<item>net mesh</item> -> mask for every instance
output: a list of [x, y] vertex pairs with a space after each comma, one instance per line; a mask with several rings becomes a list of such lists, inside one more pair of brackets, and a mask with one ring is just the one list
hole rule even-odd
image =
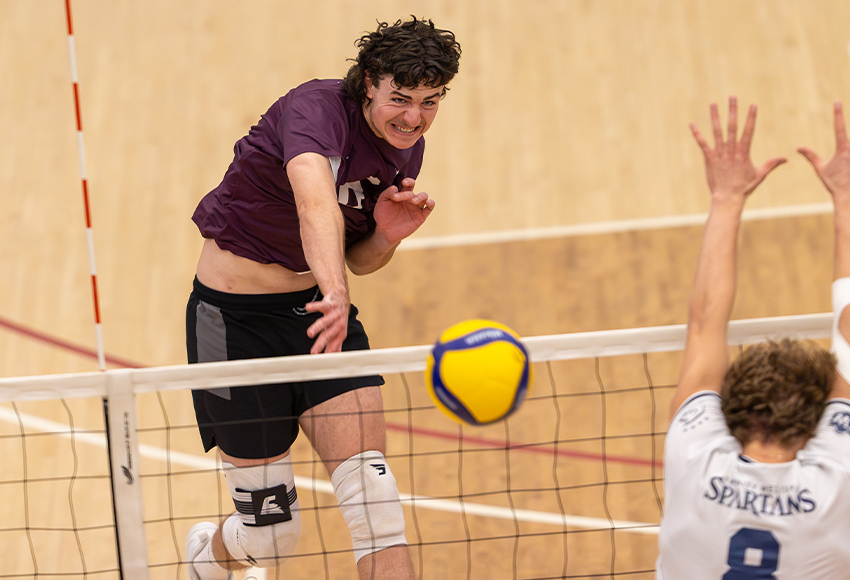
[[[474, 428], [452, 422], [431, 404], [422, 377], [428, 346], [367, 352], [7, 379], [0, 379], [0, 448], [4, 461], [0, 482], [4, 503], [0, 525], [0, 578], [188, 578], [182, 546], [189, 527], [201, 520], [217, 521], [234, 509], [216, 454], [201, 454], [189, 389], [190, 385], [209, 387], [378, 372], [388, 381], [383, 390], [387, 425], [387, 457], [398, 482], [405, 511], [407, 537], [418, 578], [462, 579], [653, 578], [662, 498], [663, 445], [669, 404], [680, 363], [684, 326], [525, 338], [535, 366], [535, 386], [521, 409], [506, 421]], [[296, 553], [277, 568], [265, 571], [268, 578], [339, 578], [356, 576], [349, 534], [322, 463], [302, 435], [291, 449], [302, 518], [302, 535]], [[730, 331], [730, 343], [737, 346], [783, 335], [822, 340], [829, 333], [829, 314], [734, 322]], [[117, 491], [114, 509], [110, 490]], [[106, 452], [109, 429], [111, 454]]]

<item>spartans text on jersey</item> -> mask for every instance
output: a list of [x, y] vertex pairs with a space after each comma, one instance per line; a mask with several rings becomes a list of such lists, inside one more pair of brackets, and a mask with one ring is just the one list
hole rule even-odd
[[790, 488], [790, 486], [767, 486], [745, 481], [735, 480], [725, 477], [716, 476], [711, 478], [708, 485], [708, 489], [703, 497], [720, 505], [733, 509], [745, 510], [757, 516], [786, 516], [798, 513], [808, 513], [813, 511], [818, 507], [809, 489]]

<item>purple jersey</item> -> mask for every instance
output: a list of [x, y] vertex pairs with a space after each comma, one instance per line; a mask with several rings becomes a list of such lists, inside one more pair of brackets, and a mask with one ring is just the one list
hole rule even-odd
[[416, 178], [421, 168], [425, 138], [420, 138], [413, 147], [401, 151], [375, 135], [366, 123], [359, 103], [347, 96], [340, 80], [313, 80], [293, 89], [271, 106], [249, 133], [234, 145], [234, 158], [221, 183], [201, 200], [192, 217], [204, 238], [215, 239], [219, 247], [240, 256], [262, 263], [277, 263], [297, 273], [310, 270], [304, 255], [294, 197], [285, 166], [293, 157], [306, 152], [318, 153], [331, 159], [335, 172], [339, 204], [344, 217], [346, 247], [350, 247], [375, 229], [373, 210], [379, 194], [392, 184], [398, 185], [407, 177]]

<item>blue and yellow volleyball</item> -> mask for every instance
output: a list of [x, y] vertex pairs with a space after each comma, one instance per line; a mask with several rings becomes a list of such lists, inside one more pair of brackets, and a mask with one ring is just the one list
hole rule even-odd
[[517, 334], [505, 325], [487, 320], [469, 320], [457, 324], [444, 331], [433, 347], [426, 363], [425, 381], [430, 395], [437, 407], [454, 420], [472, 425], [483, 425], [505, 419], [520, 407], [529, 391], [533, 381], [533, 367], [530, 363], [527, 350]]

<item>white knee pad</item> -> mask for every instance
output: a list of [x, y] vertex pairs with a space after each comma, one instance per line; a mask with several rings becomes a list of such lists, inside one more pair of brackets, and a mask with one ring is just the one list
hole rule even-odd
[[850, 277], [843, 277], [835, 280], [832, 285], [833, 321], [832, 343], [831, 350], [835, 354], [837, 361], [837, 371], [846, 381], [850, 382], [850, 345], [847, 340], [841, 333], [838, 326], [839, 320], [843, 311], [850, 303]]
[[367, 555], [389, 547], [406, 543], [404, 532], [404, 516], [395, 479], [382, 453], [377, 451], [367, 451], [350, 458], [341, 464], [334, 472], [331, 479], [341, 512], [350, 529], [356, 562]]
[[225, 474], [237, 511], [226, 520], [221, 528], [223, 543], [232, 557], [245, 564], [258, 567], [275, 567], [278, 561], [294, 552], [300, 535], [301, 519], [290, 456], [269, 464], [250, 467], [237, 467], [224, 462]]

